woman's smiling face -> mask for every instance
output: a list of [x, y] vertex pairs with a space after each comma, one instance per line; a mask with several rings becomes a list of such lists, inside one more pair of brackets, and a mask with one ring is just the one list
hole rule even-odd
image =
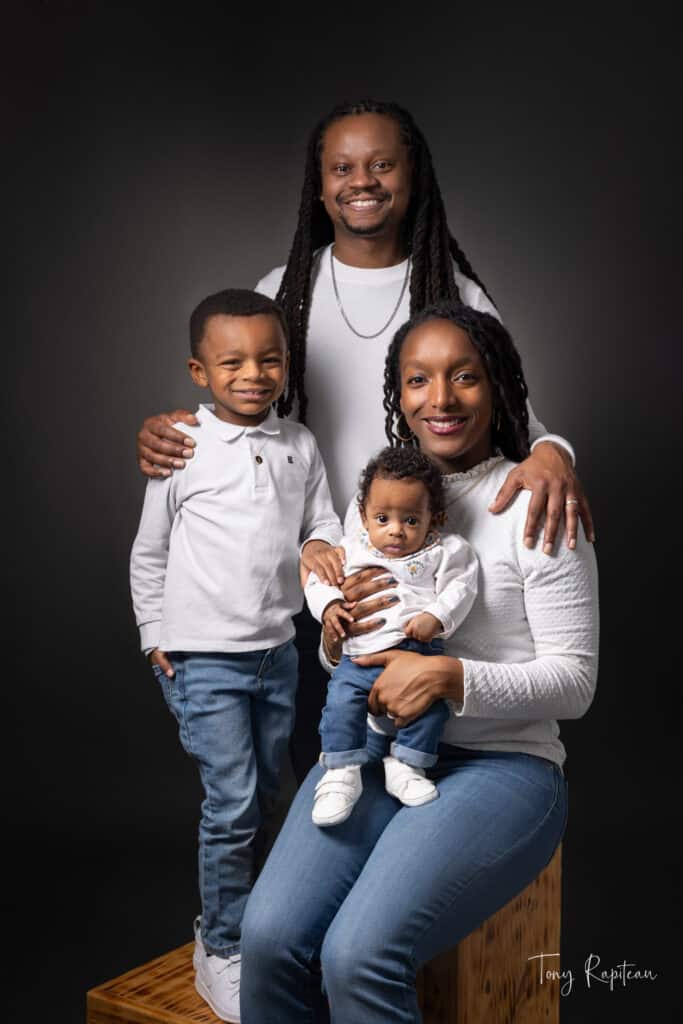
[[468, 470], [492, 455], [491, 432], [493, 405], [491, 385], [482, 360], [466, 331], [448, 320], [434, 318], [418, 326], [406, 336], [400, 352], [401, 408], [408, 426], [418, 440], [421, 449], [444, 473]]

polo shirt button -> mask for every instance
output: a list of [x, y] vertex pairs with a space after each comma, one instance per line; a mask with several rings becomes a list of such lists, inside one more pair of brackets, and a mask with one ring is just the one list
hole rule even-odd
[[262, 457], [260, 455], [256, 455], [255, 458], [256, 463], [260, 465], [263, 461]]

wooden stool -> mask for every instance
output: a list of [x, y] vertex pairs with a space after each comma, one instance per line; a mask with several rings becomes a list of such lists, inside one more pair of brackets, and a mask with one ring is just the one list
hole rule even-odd
[[[561, 845], [544, 871], [516, 898], [487, 920], [457, 946], [432, 960], [418, 973], [417, 986], [424, 1024], [559, 1024], [560, 984], [558, 980], [540, 982], [540, 960], [527, 960], [541, 953], [551, 954], [560, 952], [561, 890]], [[560, 970], [559, 956], [545, 962], [545, 970]]]
[[[559, 981], [540, 983], [539, 961], [527, 957], [560, 952], [561, 852], [559, 848], [549, 865], [529, 887], [453, 949], [437, 957], [419, 972], [417, 986], [425, 1024], [559, 1024]], [[218, 1019], [195, 991], [192, 959], [194, 943], [190, 943], [87, 992], [87, 1024], [216, 1024]], [[552, 958], [545, 967], [559, 971], [559, 958]]]

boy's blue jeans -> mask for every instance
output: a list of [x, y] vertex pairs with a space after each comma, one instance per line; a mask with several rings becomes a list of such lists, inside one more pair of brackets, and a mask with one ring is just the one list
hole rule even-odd
[[180, 740], [187, 753], [197, 762], [205, 794], [199, 828], [199, 884], [202, 906], [201, 936], [207, 953], [226, 958], [239, 951], [242, 915], [254, 878], [254, 839], [261, 822], [277, 798], [281, 764], [293, 726], [297, 680], [297, 653], [292, 640], [271, 649], [240, 653], [169, 653], [176, 676], [171, 680], [155, 665], [154, 672], [161, 683], [167, 703], [179, 725]]
[[[353, 662], [350, 657], [343, 654], [340, 663], [333, 674], [328, 685], [327, 700], [323, 712], [319, 729], [322, 739], [322, 752], [320, 762], [327, 770], [368, 763], [367, 733], [368, 696], [377, 677], [383, 672], [383, 667], [363, 667]], [[441, 700], [432, 704], [426, 712], [413, 722], [397, 731], [391, 746], [391, 754], [413, 767], [426, 768], [435, 764], [443, 727], [449, 716], [447, 704]], [[397, 649], [413, 651], [425, 655], [438, 655], [444, 651], [440, 640], [425, 643], [407, 638]]]

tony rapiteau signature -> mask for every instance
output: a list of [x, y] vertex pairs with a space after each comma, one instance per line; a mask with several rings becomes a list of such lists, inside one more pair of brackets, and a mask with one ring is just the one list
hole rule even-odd
[[[626, 988], [629, 983], [637, 981], [654, 981], [658, 975], [650, 969], [638, 967], [636, 963], [625, 960], [618, 964], [607, 968], [601, 967], [601, 958], [596, 953], [589, 953], [584, 963], [582, 972], [587, 988], [607, 985], [612, 992], [617, 987]], [[540, 984], [556, 981], [560, 981], [560, 994], [565, 997], [571, 993], [576, 978], [573, 969], [552, 968], [553, 958], [559, 958], [560, 954], [543, 952], [527, 958], [530, 961], [537, 961], [538, 965]]]

